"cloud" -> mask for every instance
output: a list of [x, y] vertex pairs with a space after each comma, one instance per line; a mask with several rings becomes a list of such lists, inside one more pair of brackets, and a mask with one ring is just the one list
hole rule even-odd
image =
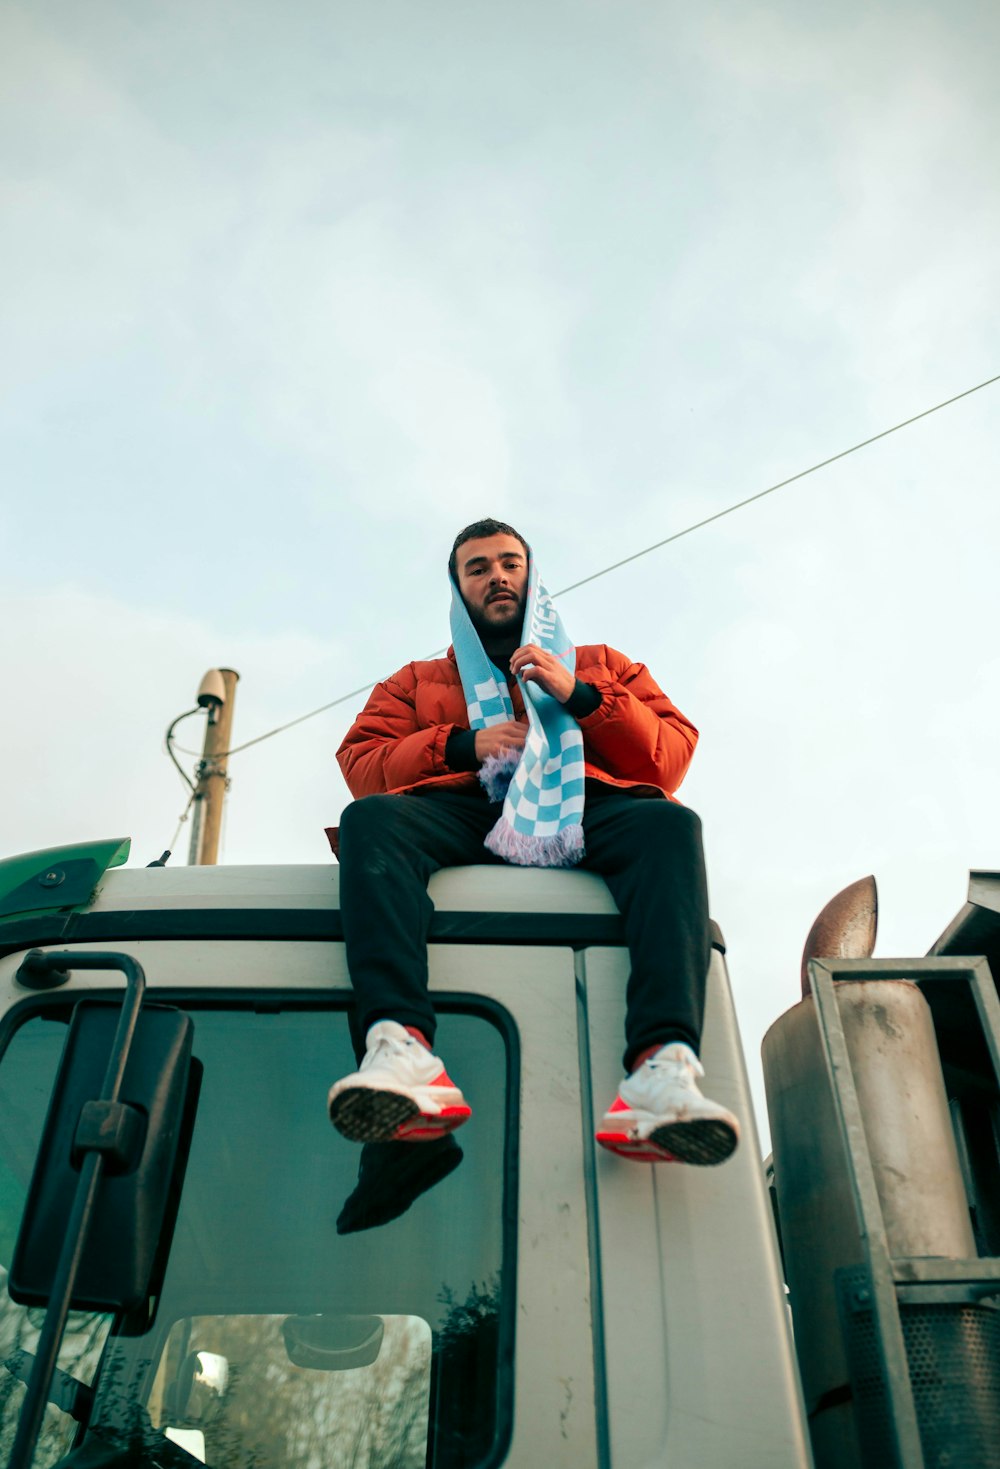
[[[235, 666], [243, 676], [237, 690], [234, 740], [241, 742], [339, 693], [344, 687], [343, 655], [336, 645], [300, 636], [248, 638], [203, 620], [170, 618], [66, 586], [33, 595], [0, 595], [0, 620], [17, 634], [5, 638], [0, 667], [6, 714], [0, 733], [0, 762], [5, 773], [0, 849], [4, 855], [102, 835], [132, 835], [134, 861], [148, 862], [169, 844], [187, 793], [163, 751], [163, 732], [174, 717], [190, 707], [206, 666]], [[285, 736], [282, 747], [262, 745], [230, 762], [233, 790], [226, 832], [229, 860], [324, 860], [322, 827], [347, 796], [333, 758], [337, 723], [328, 716]], [[201, 750], [201, 715], [178, 727], [178, 744]], [[192, 771], [196, 758], [181, 754], [181, 762]], [[178, 858], [186, 852], [186, 832], [178, 843]]]
[[8, 9], [4, 20], [5, 84], [0, 116], [6, 141], [2, 149], [2, 198], [7, 225], [2, 246], [5, 269], [19, 288], [3, 293], [0, 316], [10, 349], [4, 355], [5, 382], [19, 395], [41, 381], [62, 385], [133, 343], [137, 333], [169, 337], [177, 298], [196, 261], [198, 242], [219, 228], [226, 204], [212, 191], [194, 159], [173, 143], [93, 58], [26, 13]]

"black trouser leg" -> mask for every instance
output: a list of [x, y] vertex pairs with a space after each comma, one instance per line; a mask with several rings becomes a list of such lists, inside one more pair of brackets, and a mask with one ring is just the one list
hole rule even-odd
[[603, 875], [622, 914], [630, 953], [631, 971], [626, 993], [626, 1072], [643, 1049], [681, 1039], [698, 1051], [703, 1020], [707, 973], [711, 955], [708, 899], [700, 820], [694, 812], [673, 802], [592, 791], [589, 785], [583, 823], [587, 851], [583, 866]]
[[484, 837], [499, 817], [499, 809], [476, 792], [443, 790], [417, 795], [374, 795], [357, 800], [345, 809], [340, 824], [340, 894], [347, 962], [356, 999], [356, 1013], [352, 1020], [352, 1038], [360, 1055], [366, 1030], [378, 1019], [389, 1018], [420, 1029], [432, 1045], [437, 1021], [428, 993], [427, 938], [433, 906], [427, 892], [428, 879], [440, 867], [497, 861], [483, 846]]

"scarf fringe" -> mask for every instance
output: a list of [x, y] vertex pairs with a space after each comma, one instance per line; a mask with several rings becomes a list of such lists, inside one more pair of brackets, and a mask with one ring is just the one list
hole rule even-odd
[[499, 804], [505, 799], [509, 785], [520, 759], [519, 751], [508, 749], [489, 756], [478, 772], [479, 779], [490, 801]]
[[503, 815], [486, 837], [484, 844], [489, 851], [511, 864], [524, 866], [565, 868], [577, 865], [585, 855], [583, 831], [580, 825], [569, 826], [553, 836], [525, 835], [514, 830]]

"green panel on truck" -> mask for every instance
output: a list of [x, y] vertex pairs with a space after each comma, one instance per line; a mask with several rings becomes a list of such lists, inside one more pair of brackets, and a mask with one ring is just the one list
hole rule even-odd
[[86, 908], [92, 899], [95, 887], [108, 869], [122, 865], [128, 859], [131, 838], [112, 838], [35, 851], [0, 860], [0, 924], [9, 919], [36, 916]]

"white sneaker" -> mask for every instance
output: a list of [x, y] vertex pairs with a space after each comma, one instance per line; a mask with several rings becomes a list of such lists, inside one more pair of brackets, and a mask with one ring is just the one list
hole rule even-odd
[[364, 1143], [395, 1140], [426, 1141], [456, 1129], [472, 1115], [460, 1091], [448, 1077], [441, 1061], [397, 1022], [386, 1020], [375, 1023], [366, 1035], [366, 1052], [358, 1071], [336, 1082], [329, 1091], [328, 1104], [332, 1124], [348, 1139]]
[[722, 1106], [702, 1096], [696, 1081], [705, 1073], [697, 1056], [686, 1043], [673, 1043], [658, 1050], [621, 1083], [617, 1097], [605, 1115], [595, 1137], [599, 1144], [625, 1157], [649, 1161], [676, 1161], [708, 1166], [722, 1162], [734, 1152], [739, 1139], [739, 1124], [735, 1116]]

